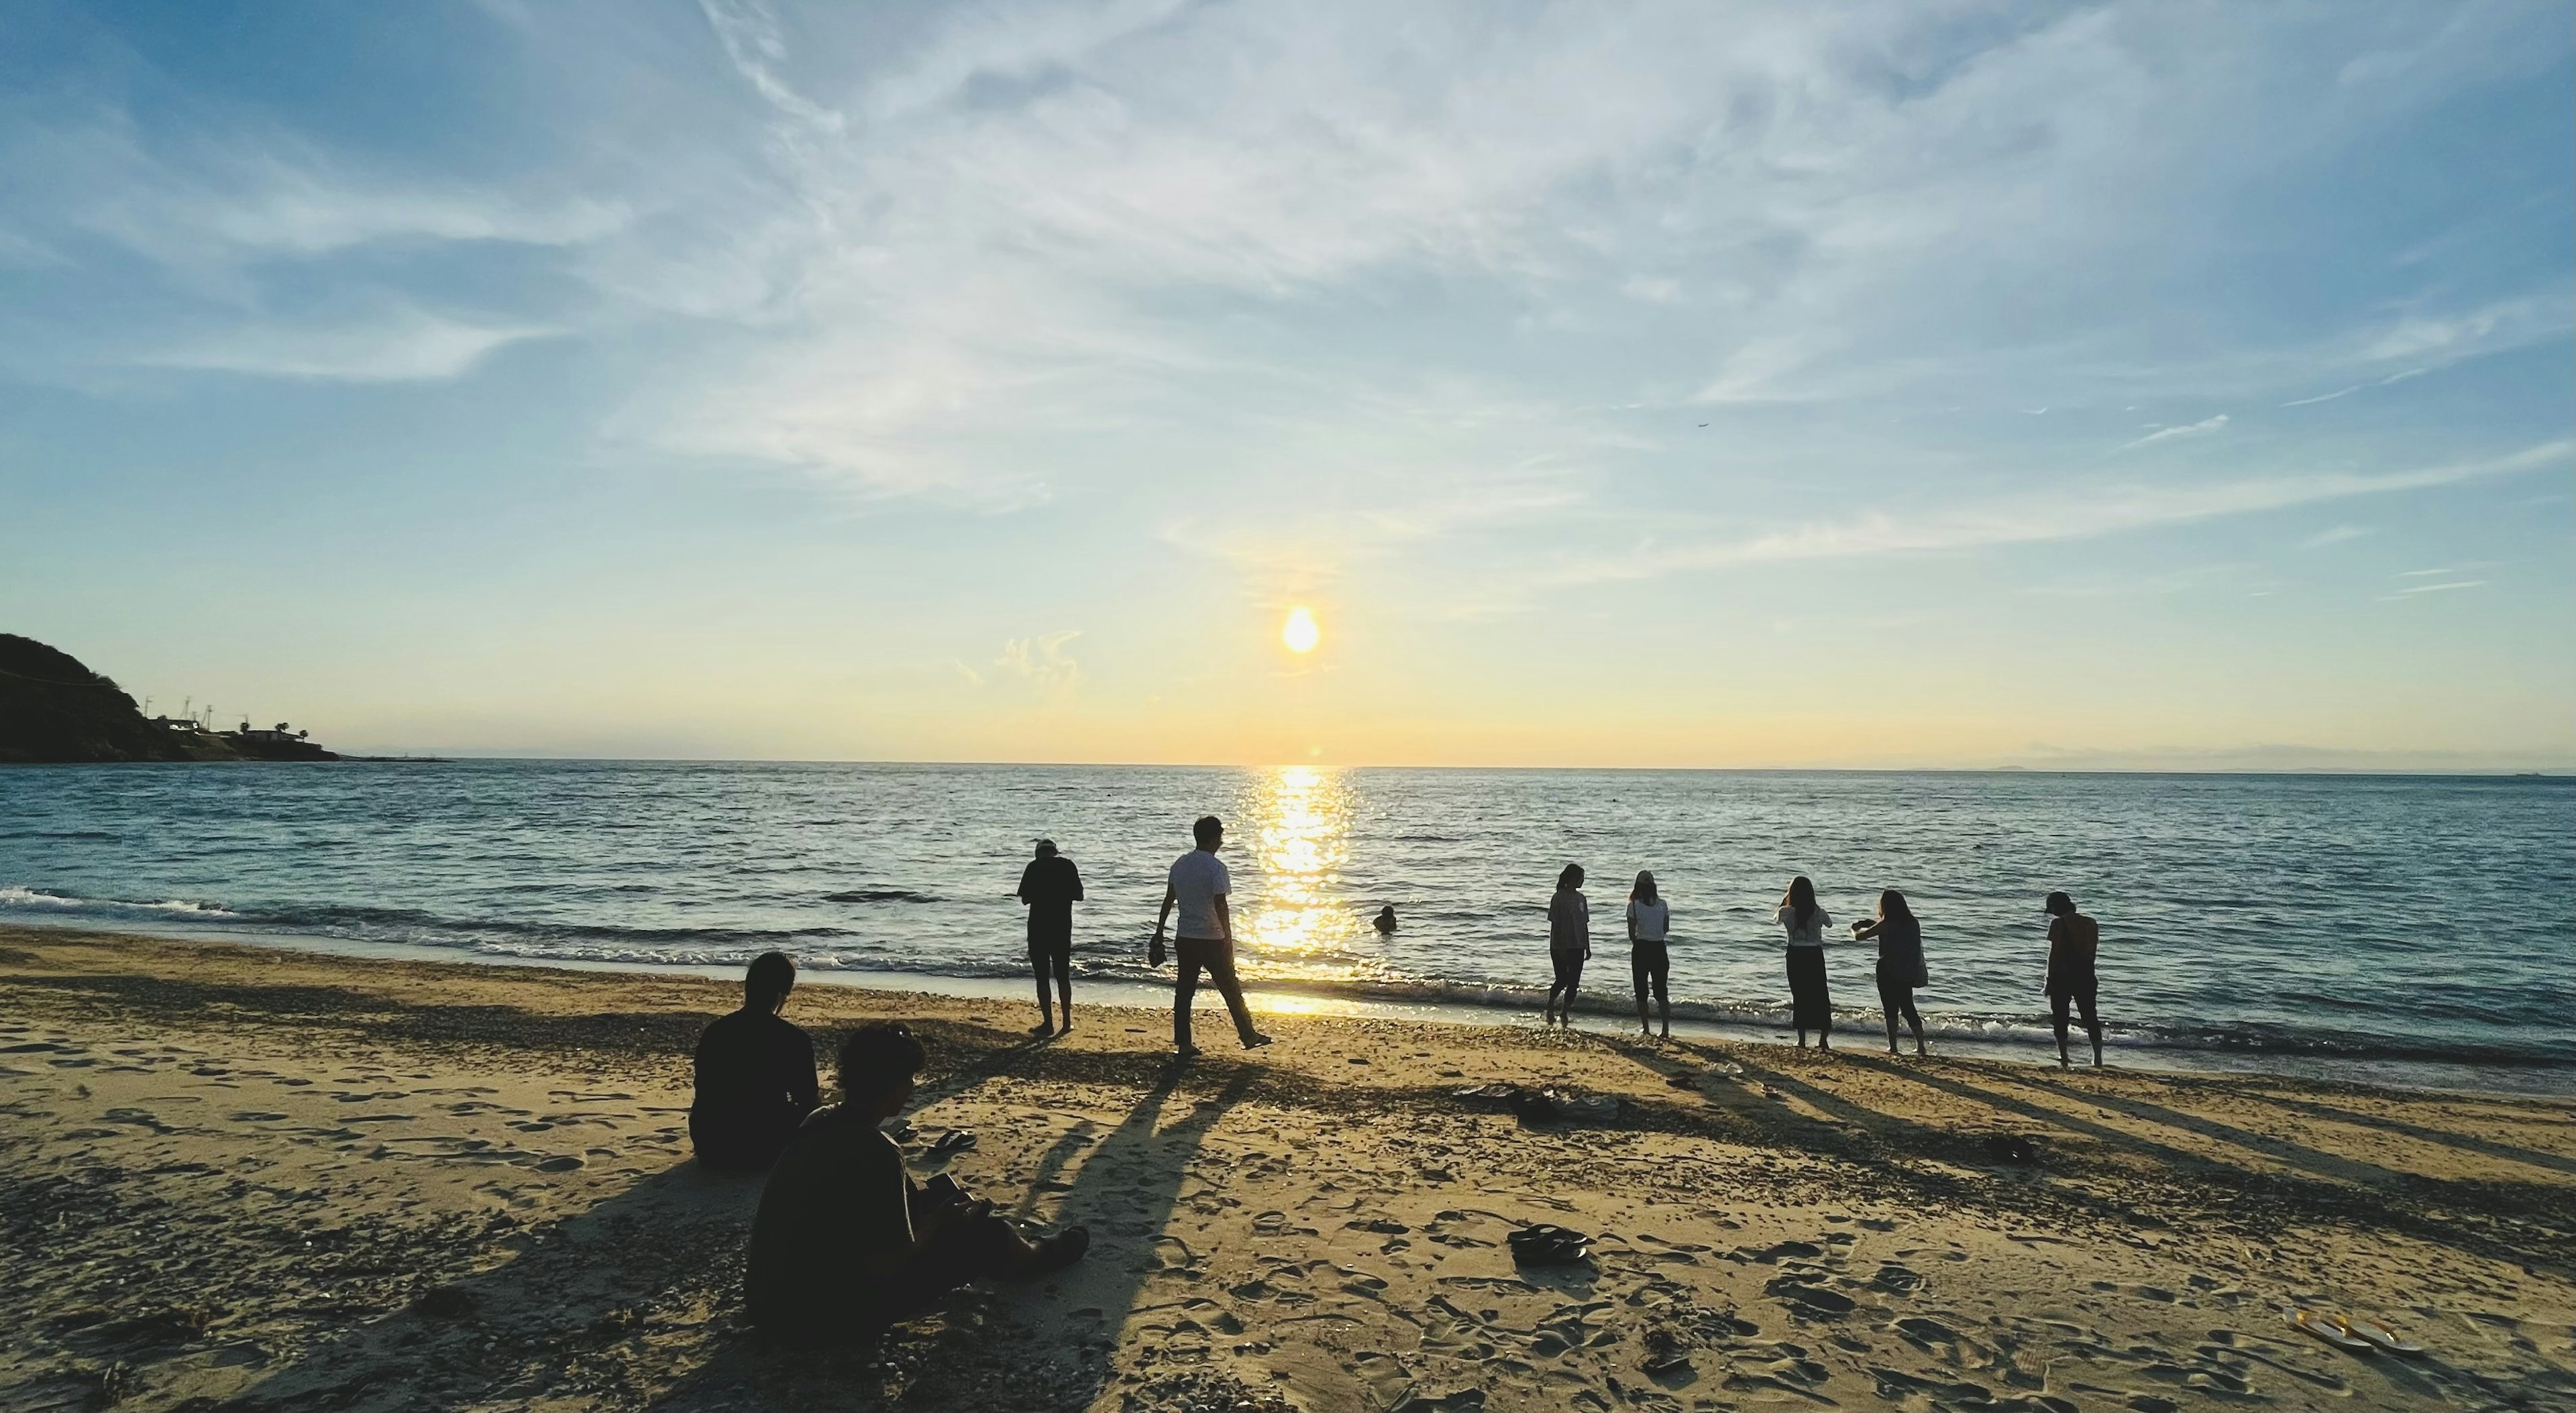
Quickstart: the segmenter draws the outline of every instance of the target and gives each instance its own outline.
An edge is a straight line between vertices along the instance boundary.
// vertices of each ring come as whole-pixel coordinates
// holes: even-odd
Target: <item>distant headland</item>
[[[0,634],[0,763],[25,764],[181,761],[333,761],[342,758],[282,723],[268,729],[254,729],[246,720],[235,730],[217,731],[210,717],[148,717],[115,682],[58,649],[19,635]]]

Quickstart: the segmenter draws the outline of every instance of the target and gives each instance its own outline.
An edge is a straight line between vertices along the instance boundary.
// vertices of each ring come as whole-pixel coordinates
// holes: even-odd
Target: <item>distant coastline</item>
[[[235,730],[217,731],[210,717],[149,717],[115,682],[59,649],[16,634],[0,634],[0,764],[95,764],[153,762],[328,762],[342,758],[284,723],[261,729],[245,721]]]

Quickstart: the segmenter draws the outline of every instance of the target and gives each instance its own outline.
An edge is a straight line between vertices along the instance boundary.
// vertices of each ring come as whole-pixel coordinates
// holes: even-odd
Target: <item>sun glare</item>
[[[1302,654],[1313,650],[1320,642],[1320,629],[1310,609],[1300,606],[1292,609],[1283,626],[1282,641],[1293,652]]]

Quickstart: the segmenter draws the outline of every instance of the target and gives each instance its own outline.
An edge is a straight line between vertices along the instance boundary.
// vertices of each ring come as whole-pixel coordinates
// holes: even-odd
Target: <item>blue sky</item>
[[[1583,764],[2566,767],[2576,749],[2576,23],[2566,5],[921,5],[47,6],[13,6],[0,64],[0,625],[68,648],[139,694],[305,724],[348,747],[606,755]],[[1323,625],[1314,653],[1286,652],[1278,625],[1298,605]]]

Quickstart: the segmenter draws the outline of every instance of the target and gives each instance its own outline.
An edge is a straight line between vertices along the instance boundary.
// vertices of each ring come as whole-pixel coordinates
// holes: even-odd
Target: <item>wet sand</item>
[[[911,1151],[960,1128],[977,1141],[916,1171],[942,1171],[1038,1220],[1091,1225],[1092,1257],[1046,1283],[961,1293],[874,1351],[793,1355],[766,1347],[742,1325],[738,1265],[758,1180],[704,1175],[686,1157],[687,1051],[738,992],[694,979],[369,961],[207,943],[0,929],[0,1408],[267,1408],[1586,1409],[1789,1408],[2576,1407],[2576,1133],[2567,1101],[2413,1093],[2278,1078],[2049,1070],[1973,1059],[1892,1060],[1865,1042],[1829,1058],[1782,1048],[1375,1020],[1271,1018],[1279,1044],[1248,1058],[1224,1047],[1183,1068],[1167,1059],[1168,1012],[1084,1010],[1072,1038],[1032,1043],[1030,1006],[815,986],[788,1010],[820,1040],[861,1019],[906,1018],[932,1047]],[[2414,1358],[2329,1348],[2284,1323],[2298,1304],[2384,1317],[2428,1347]],[[1534,1123],[1458,1090],[1500,1081],[1609,1099],[1581,1118]],[[1595,1234],[1588,1262],[1517,1265],[1503,1238],[1533,1220]]]

